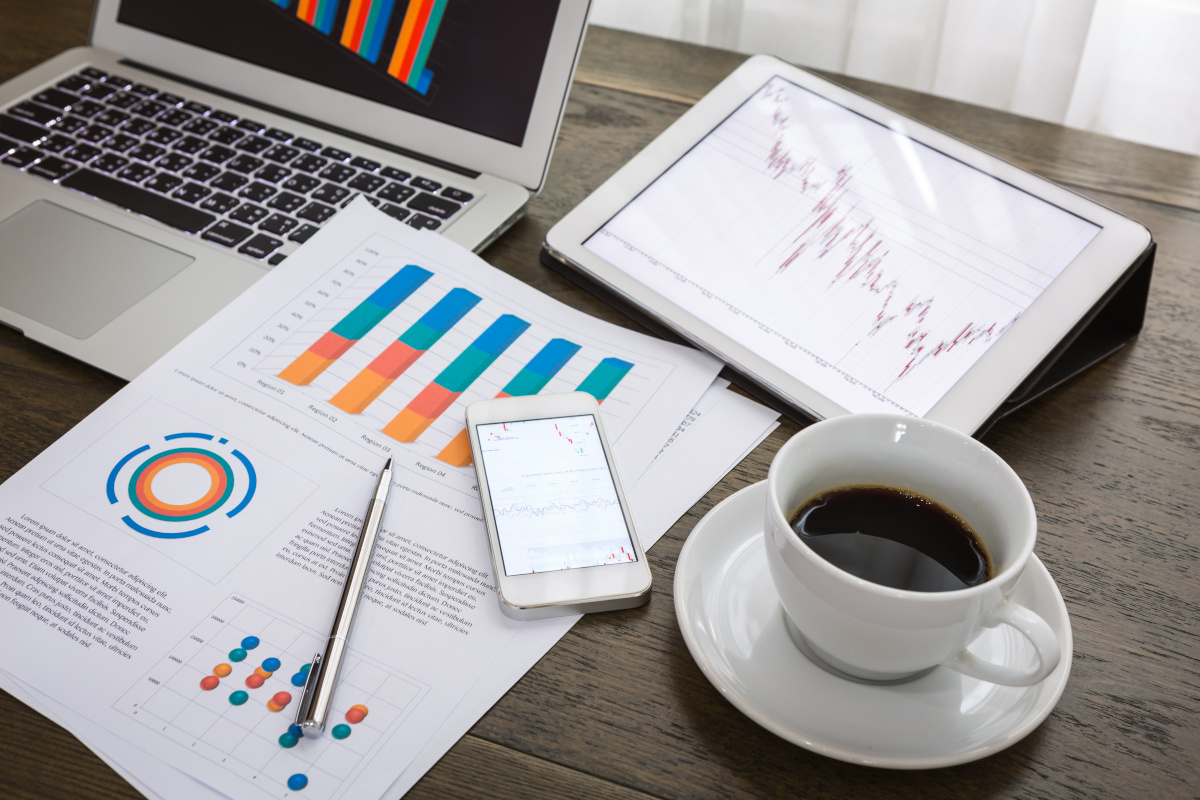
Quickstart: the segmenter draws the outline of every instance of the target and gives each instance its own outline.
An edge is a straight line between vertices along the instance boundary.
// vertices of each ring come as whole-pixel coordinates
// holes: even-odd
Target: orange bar
[[[310,351],[306,351],[280,373],[279,377],[296,385],[308,385],[335,361],[332,359],[323,358]]]
[[[357,52],[359,48],[365,24],[370,8],[370,0],[351,0],[344,25],[340,42],[344,46]]]
[[[365,368],[340,390],[331,400],[331,404],[349,413],[360,414],[394,381]]]
[[[314,23],[318,0],[300,0],[297,10],[297,17],[310,25]]]
[[[435,420],[422,417],[417,413],[405,408],[383,428],[383,433],[403,443],[410,443],[415,441]]]
[[[466,467],[472,463],[472,458],[467,430],[463,429],[436,457],[440,460],[455,467]]]
[[[395,48],[387,72],[398,80],[406,81],[416,53],[424,26],[422,21],[427,18],[432,0],[410,0]]]

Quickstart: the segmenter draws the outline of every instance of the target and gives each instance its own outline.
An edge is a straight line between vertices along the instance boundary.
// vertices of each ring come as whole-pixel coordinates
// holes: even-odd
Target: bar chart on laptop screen
[[[758,353],[850,411],[892,411],[924,416],[1098,233],[1098,227],[776,76],[590,238],[585,246],[698,318]]]
[[[449,481],[469,487],[475,481],[464,421],[465,405],[479,399],[569,391],[590,392],[600,403],[615,440],[671,375],[674,365],[625,350],[623,346],[572,323],[574,312],[551,302],[533,307],[449,266],[409,252],[380,235],[353,249],[301,295],[284,300],[268,321],[215,367],[252,390],[280,399],[312,420],[354,442],[398,458],[401,463],[420,462]]]

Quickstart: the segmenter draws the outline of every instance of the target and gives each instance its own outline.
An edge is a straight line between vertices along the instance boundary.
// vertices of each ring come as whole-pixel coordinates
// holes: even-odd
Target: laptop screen
[[[492,0],[193,0],[171,4],[160,0],[122,0],[118,14],[119,22],[517,146],[523,144],[560,0],[524,0],[520,3],[499,3]]]

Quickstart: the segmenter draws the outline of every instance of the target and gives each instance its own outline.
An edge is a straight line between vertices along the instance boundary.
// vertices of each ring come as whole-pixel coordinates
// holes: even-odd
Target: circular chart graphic
[[[205,533],[219,519],[232,519],[250,504],[257,488],[257,474],[250,460],[226,439],[200,432],[182,432],[166,435],[159,443],[140,445],[118,461],[108,475],[106,488],[109,504],[128,511],[121,518],[122,523],[140,534],[161,539],[183,539]]]

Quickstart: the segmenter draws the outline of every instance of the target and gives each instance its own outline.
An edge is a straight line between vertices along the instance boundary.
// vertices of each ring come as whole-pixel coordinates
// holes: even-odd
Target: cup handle
[[[949,668],[974,678],[993,683],[1014,686],[1032,686],[1044,680],[1059,664],[1061,653],[1057,637],[1045,620],[1024,606],[1006,600],[995,608],[983,625],[989,628],[1004,623],[1014,628],[1028,640],[1036,652],[1038,664],[1032,667],[1022,669],[1005,666],[983,660],[964,649],[943,665]]]

